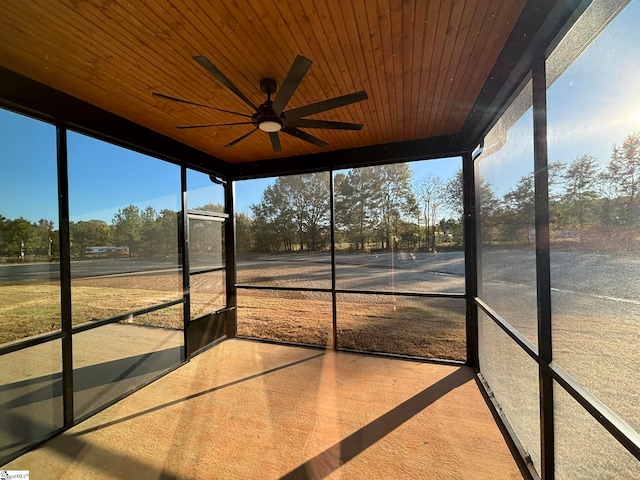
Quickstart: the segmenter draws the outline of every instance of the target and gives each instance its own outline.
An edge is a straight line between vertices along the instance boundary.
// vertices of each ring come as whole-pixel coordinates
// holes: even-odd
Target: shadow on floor
[[[182,356],[183,347],[180,346],[149,353],[137,355],[74,369],[74,392],[79,392],[134,377],[143,376],[171,368],[179,363]],[[50,399],[53,396],[62,396],[62,372],[19,381],[0,386],[0,409],[14,408]]]
[[[82,462],[87,462],[90,467],[112,474],[126,474],[127,478],[148,478],[150,466],[131,457],[126,457],[85,441],[80,437],[88,433],[130,420],[134,418],[232,386],[312,360],[326,354],[322,352],[242,378],[169,402],[151,408],[74,434],[64,433],[46,443],[44,448],[55,450],[59,454],[71,460],[82,458]],[[21,432],[28,431],[46,431],[49,427],[40,423],[35,417],[14,412],[11,423],[17,427],[21,426]],[[21,448],[36,440],[31,439],[23,440],[4,447],[4,448],[13,447],[9,453],[16,451],[16,447]],[[170,472],[157,472],[159,480],[171,480],[178,478]],[[89,448],[93,451],[91,455],[82,455],[84,448]],[[39,380],[39,382],[45,381],[50,377],[46,376]],[[0,465],[5,462],[0,457]],[[138,476],[141,471],[145,475]],[[22,384],[26,382],[16,382]],[[58,398],[58,403],[62,400]]]
[[[320,479],[327,476],[354,458],[372,445],[454,389],[461,386],[474,378],[472,371],[468,368],[460,368],[394,408],[309,460],[299,466],[282,477],[285,480],[293,480]]]
[[[62,374],[58,372],[52,374],[5,384],[0,389],[0,464],[26,447],[45,438],[63,426],[62,395],[63,391]],[[105,405],[139,386],[152,380],[181,362],[184,347],[174,347],[150,353],[137,355],[74,369],[74,408],[76,418],[87,414]]]
[[[172,401],[161,404],[156,406],[119,419],[84,430],[76,434],[78,436],[82,435],[133,419],[171,406],[227,388],[274,372],[289,368],[325,355],[323,352],[305,358],[276,367],[245,377],[192,394]]]

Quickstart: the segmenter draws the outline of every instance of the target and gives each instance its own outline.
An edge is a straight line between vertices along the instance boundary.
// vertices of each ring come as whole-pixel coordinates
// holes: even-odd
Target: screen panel
[[[12,455],[36,442],[41,441],[63,427],[62,376],[62,340],[54,340],[3,355],[0,359],[2,363],[0,370],[0,439],[0,465]]]
[[[58,187],[57,182],[56,128],[52,125],[0,108],[0,173],[0,345],[41,334],[59,331],[61,327],[60,292]]]
[[[178,238],[181,206],[180,167],[169,163],[73,132],[67,132],[68,154],[72,292],[73,323],[78,324],[106,318],[182,298],[182,272]],[[182,322],[176,322],[173,328],[182,328]]]
[[[465,321],[466,303],[464,299],[407,297],[386,295],[344,294],[337,295],[337,325],[338,347],[366,351],[462,361],[466,360],[466,332]]]
[[[171,328],[163,328],[144,326],[155,321],[142,318],[136,323],[125,321],[106,325],[82,332],[73,335],[73,361],[74,407],[75,418],[80,418],[102,408],[114,400],[159,376],[181,363],[184,356],[184,336],[182,331]],[[173,311],[173,316],[182,315],[182,305],[175,305],[164,310]]]
[[[316,173],[236,182],[236,223],[237,283],[243,285],[316,288],[331,288],[329,172]]]
[[[533,130],[532,87],[529,81],[486,137],[482,154],[475,162],[476,196],[479,215],[477,224],[478,260],[478,292],[480,298],[531,342],[537,344],[537,319],[535,233],[535,203],[533,173]]]
[[[547,78],[548,144],[549,156],[559,167],[561,173],[550,192],[550,216],[552,315],[554,361],[636,430],[640,432],[640,398],[636,392],[640,381],[640,352],[637,347],[640,337],[640,302],[637,297],[640,290],[640,101],[640,32],[637,27],[640,10],[640,1],[594,2],[547,60]],[[593,32],[596,26],[601,29],[596,37]]]
[[[536,362],[530,357],[488,316],[483,312],[479,313],[479,352],[480,370],[503,413],[537,471],[541,472],[538,366]]]
[[[359,168],[338,171],[334,173],[335,217],[336,285],[338,289],[426,293],[462,293],[464,289],[464,259],[462,205],[462,181],[461,158],[451,158]]]
[[[332,324],[332,302],[331,293],[238,289],[237,334],[241,336],[330,347],[333,343]]]

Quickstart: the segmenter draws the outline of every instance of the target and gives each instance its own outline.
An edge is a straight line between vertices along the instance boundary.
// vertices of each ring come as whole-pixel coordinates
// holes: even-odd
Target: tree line
[[[422,248],[427,250],[462,246],[463,192],[462,170],[446,180],[430,173],[414,182],[410,165],[405,163],[353,169],[345,173],[336,173],[334,180],[335,241],[337,247],[361,251]],[[595,156],[584,154],[568,162],[556,161],[548,165],[550,228],[556,248],[571,247],[611,251],[636,248],[640,227],[640,133],[633,133],[612,148],[608,162],[602,169]],[[265,190],[259,203],[252,205],[250,214],[242,213],[236,217],[237,250],[266,252],[291,251],[316,251],[328,248],[330,239],[329,173],[279,177]],[[486,244],[509,246],[532,246],[535,240],[535,208],[534,173],[530,172],[499,198],[489,181],[478,178],[478,210],[481,216],[481,241]]]
[[[151,206],[141,209],[134,205],[130,205],[117,211],[110,225],[104,220],[94,220],[70,222],[70,250],[72,258],[84,258],[90,247],[105,246],[127,246],[130,256],[153,257],[175,254],[178,248],[178,230],[179,214],[169,209],[164,209],[158,212]],[[59,256],[59,237],[53,221],[41,219],[37,222],[30,222],[22,217],[11,221],[0,214],[0,257],[7,258],[11,261],[15,260],[55,258]]]
[[[335,239],[338,248],[361,251],[420,248],[428,250],[462,246],[462,212],[463,183],[461,170],[447,180],[431,174],[415,180],[409,163],[401,163],[353,169],[334,176],[334,205]],[[633,133],[612,148],[608,163],[601,168],[597,158],[586,153],[568,162],[557,161],[549,165],[549,206],[551,237],[556,244],[593,249],[610,250],[636,248],[640,226],[640,133]],[[259,202],[250,206],[250,212],[236,215],[236,245],[239,252],[273,252],[320,251],[328,249],[331,241],[331,222],[329,172],[279,177],[265,189]],[[110,224],[102,220],[70,222],[71,255],[81,259],[91,246],[127,246],[130,255],[149,258],[175,254],[179,249],[178,235],[181,218],[179,213],[166,208],[158,212],[150,206],[143,209],[130,205],[117,211]],[[534,241],[534,176],[532,171],[499,198],[488,181],[479,178],[479,207],[482,243],[500,245],[532,245]],[[14,259],[56,257],[59,251],[58,235],[53,221],[42,219],[34,223],[22,218],[12,220],[0,215],[0,257]],[[223,211],[222,206],[209,204],[199,208],[210,211]]]
[[[634,133],[625,137],[621,144],[613,146],[607,163],[601,167],[596,157],[588,154],[581,155],[569,162],[558,161],[550,163],[548,169],[550,230],[552,242],[558,247],[570,247],[604,251],[627,251],[637,249],[640,230],[640,206],[638,198],[640,191],[640,133]],[[534,175],[533,171],[519,180],[517,184],[500,199],[495,196],[489,183],[481,180],[480,191],[480,208],[483,243],[530,245],[534,242],[535,214],[534,191]]]
[[[354,169],[336,174],[334,178],[334,213],[336,245],[341,248],[363,251],[386,250],[397,248],[434,248],[438,245],[462,246],[462,195],[461,175],[456,175],[446,181],[432,175],[414,182],[410,164],[400,163]],[[272,185],[266,188],[259,203],[250,206],[251,214],[241,213],[236,216],[236,229],[237,247],[240,252],[319,251],[329,248],[331,237],[330,180],[328,171],[310,174],[277,177]],[[447,219],[443,214],[452,215]]]

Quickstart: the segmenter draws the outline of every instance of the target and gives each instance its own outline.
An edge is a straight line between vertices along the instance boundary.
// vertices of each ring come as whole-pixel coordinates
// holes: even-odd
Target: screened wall
[[[191,354],[223,335],[224,319],[215,314],[226,307],[224,232],[226,220],[224,186],[199,172],[7,110],[0,110],[0,142],[3,147],[0,181],[0,433],[0,463],[107,406],[183,363]]]
[[[353,350],[461,361],[466,361],[465,292],[461,162],[458,157],[236,182],[236,232],[238,299],[238,335],[279,341],[294,342]]]
[[[474,163],[478,218],[477,241],[478,248],[479,370],[532,469],[546,478],[640,478],[639,446],[640,398],[638,394],[640,356],[637,348],[640,332],[638,295],[640,219],[636,198],[640,168],[640,72],[637,21],[640,16],[640,2],[594,2],[548,56],[535,61],[531,76],[484,140],[484,150]]]
[[[0,247],[2,254],[10,263],[2,266],[3,274],[0,280],[1,317],[0,346],[9,345],[24,338],[47,338],[44,342],[25,349],[2,351],[0,374],[0,459],[9,458],[28,445],[41,439],[62,428],[64,421],[62,397],[63,383],[62,321],[60,309],[61,285],[59,273],[60,265],[57,253],[60,242],[57,223],[59,217],[58,206],[56,140],[56,128],[52,125],[6,111],[0,109],[0,121],[3,149],[2,174],[0,178],[0,226],[2,233]],[[38,267],[32,267],[29,276],[23,275],[24,265],[31,258],[39,258]],[[28,192],[38,191],[38,199]]]

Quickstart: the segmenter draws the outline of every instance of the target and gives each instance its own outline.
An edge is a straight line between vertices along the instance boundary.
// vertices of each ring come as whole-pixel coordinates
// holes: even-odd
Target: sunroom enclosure
[[[360,157],[353,164],[318,170],[310,165],[253,174],[242,169],[206,169],[201,159],[176,158],[169,152],[147,155],[118,138],[65,123],[49,113],[3,100],[0,115],[0,141],[4,149],[0,185],[0,314],[0,463],[6,462],[183,364],[204,348],[236,336],[271,341],[473,365],[496,412],[533,478],[640,478],[640,326],[639,280],[640,210],[637,199],[640,174],[640,39],[637,27],[640,1],[594,1],[556,37],[536,44],[504,95],[503,105],[482,131],[467,125],[465,147],[444,159],[441,151],[374,162]],[[143,178],[127,174],[134,164],[149,173]]]

